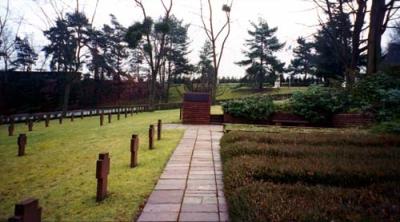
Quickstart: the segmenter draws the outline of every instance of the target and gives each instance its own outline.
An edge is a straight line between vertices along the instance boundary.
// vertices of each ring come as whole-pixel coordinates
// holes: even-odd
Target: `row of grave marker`
[[[146,109],[140,109],[126,108],[124,111],[125,118],[129,117],[128,116],[128,112],[132,116],[135,111],[136,115],[139,111],[143,111]],[[10,118],[10,123],[8,127],[8,133],[9,137],[14,135],[15,127],[13,118]],[[33,131],[34,122],[33,121],[34,118],[27,118],[25,123],[28,127],[28,131]],[[45,118],[43,114],[42,120],[43,119],[44,119],[45,127],[49,127],[50,121],[50,115],[52,114],[47,114]],[[100,111],[100,126],[102,126],[104,122],[104,111]],[[108,122],[111,123],[111,121],[113,113],[109,112],[108,114],[107,112],[108,118]],[[59,124],[62,124],[64,118],[61,114],[58,119],[59,119]],[[70,116],[70,121],[74,123],[74,116],[72,113]],[[119,110],[117,113],[117,119],[120,120],[120,118],[121,114]],[[83,111],[81,113],[81,119],[83,119],[84,118]]]
[[[15,205],[14,215],[7,220],[10,222],[40,222],[41,220],[42,209],[39,205],[39,199],[29,198]],[[107,197],[108,185],[108,177],[110,170],[110,158],[109,153],[100,153],[97,161],[96,162],[96,174],[97,184],[96,197],[96,201],[99,202],[103,201]],[[135,168],[138,164],[139,135],[133,134],[131,138],[130,149],[131,154],[130,163],[130,168]],[[27,143],[27,138],[26,134],[21,134],[18,138],[18,156],[24,156],[25,152],[25,147]],[[149,149],[154,149],[154,125],[150,125],[149,130]],[[157,128],[157,140],[161,140],[162,134],[162,121],[158,119]]]

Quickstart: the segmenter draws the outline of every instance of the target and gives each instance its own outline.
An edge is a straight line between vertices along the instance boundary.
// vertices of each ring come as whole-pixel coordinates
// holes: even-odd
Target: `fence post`
[[[108,123],[111,123],[112,121],[112,111],[108,113]]]

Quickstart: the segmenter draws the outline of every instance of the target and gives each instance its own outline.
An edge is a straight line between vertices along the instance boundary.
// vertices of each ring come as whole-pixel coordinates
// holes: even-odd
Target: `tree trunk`
[[[368,56],[367,75],[371,75],[377,72],[379,63],[381,56],[381,46],[382,32],[382,28],[384,21],[386,9],[385,2],[384,0],[373,0],[371,9],[370,24],[369,32],[368,37]]]

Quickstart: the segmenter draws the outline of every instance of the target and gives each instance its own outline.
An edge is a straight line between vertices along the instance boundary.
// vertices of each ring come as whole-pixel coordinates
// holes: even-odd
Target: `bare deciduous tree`
[[[209,80],[212,86],[211,93],[212,99],[214,103],[217,95],[217,90],[218,78],[219,70],[223,55],[226,43],[231,32],[231,11],[233,3],[233,0],[228,4],[224,4],[222,8],[225,14],[225,20],[224,24],[221,28],[217,29],[215,28],[214,19],[213,9],[212,5],[211,0],[207,0],[209,15],[208,22],[206,22],[206,18],[204,14],[203,1],[201,0],[200,2],[201,18],[204,30],[208,39],[212,46],[213,69],[214,69],[212,77],[213,78]],[[221,43],[218,39],[222,38]]]

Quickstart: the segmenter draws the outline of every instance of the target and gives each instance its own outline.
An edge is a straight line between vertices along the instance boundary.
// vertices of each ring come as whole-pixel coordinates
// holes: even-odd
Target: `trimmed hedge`
[[[228,190],[232,190],[245,185],[262,181],[278,183],[291,184],[300,183],[312,185],[322,185],[342,187],[363,187],[374,183],[391,182],[400,182],[400,160],[376,159],[363,160],[356,159],[334,158],[336,159],[314,157],[304,158],[274,158],[262,156],[261,157],[247,156],[240,156],[231,159],[225,163],[224,177],[227,179],[225,185]]]
[[[400,147],[400,137],[394,135],[390,135],[360,134],[355,133],[351,134],[346,133],[286,133],[282,134],[278,133],[270,133],[240,132],[232,132],[225,135],[221,140],[221,144],[231,143],[237,141],[251,141],[260,143],[275,144],[297,144],[320,145],[346,146],[351,145],[351,146],[372,147],[391,147],[395,146]]]
[[[393,136],[364,134],[316,133],[287,133],[231,132],[222,137],[221,148],[221,155],[223,162],[225,194],[228,202],[231,221],[400,221],[400,139]]]
[[[351,189],[321,186],[307,186],[300,184],[288,185],[284,184],[262,183],[256,183],[248,186],[240,187],[227,197],[229,205],[230,218],[232,222],[250,221],[254,222],[277,221],[339,221],[399,221],[400,185],[391,183],[378,185],[374,185],[361,189]]]
[[[377,159],[400,159],[400,148],[388,147],[383,148],[379,147],[341,146],[326,145],[322,144],[317,146],[312,146],[305,144],[268,144],[249,141],[237,141],[239,142],[229,143],[223,146],[221,150],[221,157],[225,160],[235,157],[245,155],[265,156],[273,158],[274,157],[288,157],[295,158],[316,157],[338,159],[342,158],[351,159],[365,159],[367,160],[372,158]]]

